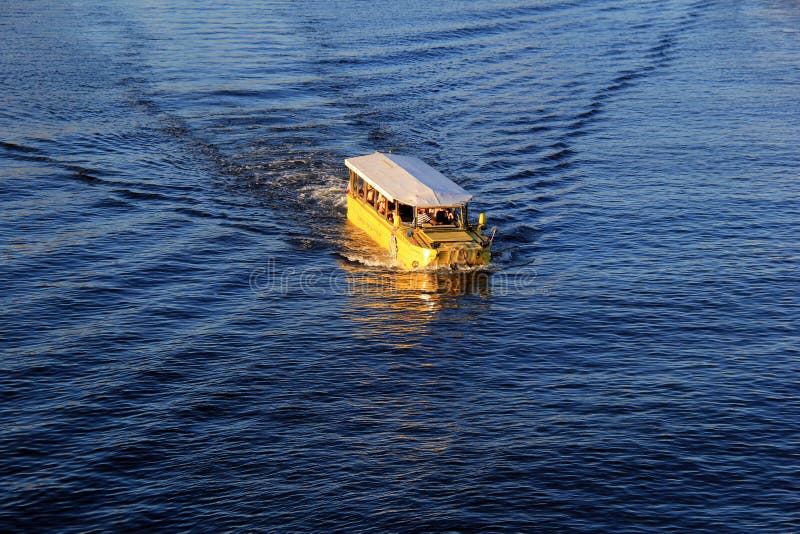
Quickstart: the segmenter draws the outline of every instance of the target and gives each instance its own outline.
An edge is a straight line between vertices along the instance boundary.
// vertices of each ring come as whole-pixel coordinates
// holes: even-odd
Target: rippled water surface
[[[800,302],[800,4],[793,0],[550,0],[474,2],[363,1],[4,1],[0,7],[0,399],[0,529],[4,531],[226,530],[287,531],[795,531],[800,529]],[[344,219],[344,158],[377,150],[420,156],[475,194],[474,208],[499,227],[492,269],[475,273],[400,273]]]

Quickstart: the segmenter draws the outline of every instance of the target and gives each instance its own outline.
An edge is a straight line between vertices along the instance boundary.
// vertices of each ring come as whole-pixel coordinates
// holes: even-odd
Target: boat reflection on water
[[[387,348],[404,349],[418,345],[426,335],[438,336],[449,335],[449,323],[465,321],[486,311],[491,293],[491,272],[485,269],[459,270],[412,271],[395,268],[394,260],[387,251],[371,242],[363,231],[348,221],[343,227],[341,252],[344,259],[338,261],[344,277],[338,289],[346,291],[348,298],[344,313],[358,328],[356,335],[362,339],[377,342]]]
[[[340,266],[345,273],[348,284],[348,292],[353,293],[380,294],[385,296],[392,295],[419,295],[442,296],[474,295],[486,297],[490,296],[490,272],[484,269],[456,271],[445,270],[429,271],[397,271],[372,269],[340,260]]]
[[[432,324],[449,311],[461,308],[460,313],[454,314],[453,320],[464,320],[464,311],[469,315],[473,307],[476,314],[488,307],[487,299],[490,295],[490,272],[485,270],[475,271],[398,271],[371,268],[341,260],[339,265],[345,273],[349,303],[345,313],[355,324],[360,325],[358,336],[372,341],[381,336],[382,344],[398,348],[405,348],[416,346],[422,336],[431,332]]]
[[[373,463],[370,467],[389,477],[398,488],[410,487],[441,463],[457,438],[466,432],[460,420],[447,416],[443,417],[430,407],[439,405],[442,395],[462,389],[458,372],[464,366],[465,354],[441,349],[443,339],[457,337],[465,341],[464,323],[480,324],[491,303],[491,273],[487,271],[408,271],[393,268],[392,259],[385,251],[363,240],[360,231],[348,223],[344,234],[348,241],[339,264],[343,282],[340,287],[348,293],[342,311],[345,321],[350,324],[354,351],[365,350],[347,372],[368,393],[353,396],[349,404],[352,415],[349,422],[359,427],[376,429],[369,440],[355,443]],[[386,458],[397,467],[387,473]]]

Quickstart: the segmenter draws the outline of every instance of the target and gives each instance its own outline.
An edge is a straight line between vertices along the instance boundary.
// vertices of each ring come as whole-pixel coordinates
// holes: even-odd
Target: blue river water
[[[609,0],[385,1],[3,0],[0,14],[0,531],[538,532],[543,531],[793,532],[800,530],[800,7],[796,0]],[[484,212],[499,229],[491,268],[477,272],[402,273],[344,219],[345,158],[377,150],[419,156],[475,194],[472,213]]]

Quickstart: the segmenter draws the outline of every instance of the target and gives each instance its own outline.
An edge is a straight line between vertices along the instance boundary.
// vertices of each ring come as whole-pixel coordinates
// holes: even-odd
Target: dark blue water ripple
[[[800,6],[790,0],[613,2],[609,1],[359,2],[91,2],[65,3],[7,1],[0,12],[0,258],[0,529],[7,531],[223,530],[314,531],[610,531],[791,532],[800,528],[798,361],[800,341],[798,190]],[[472,273],[401,273],[390,269],[384,251],[363,243],[363,235],[344,222],[342,158],[377,149],[413,153],[438,167],[476,194],[475,207],[500,227],[491,270]]]

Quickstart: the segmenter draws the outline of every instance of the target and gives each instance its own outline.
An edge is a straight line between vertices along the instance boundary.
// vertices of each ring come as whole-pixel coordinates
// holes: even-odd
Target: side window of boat
[[[412,223],[414,218],[414,208],[410,205],[399,203],[398,206],[398,211],[400,218],[403,223]]]

